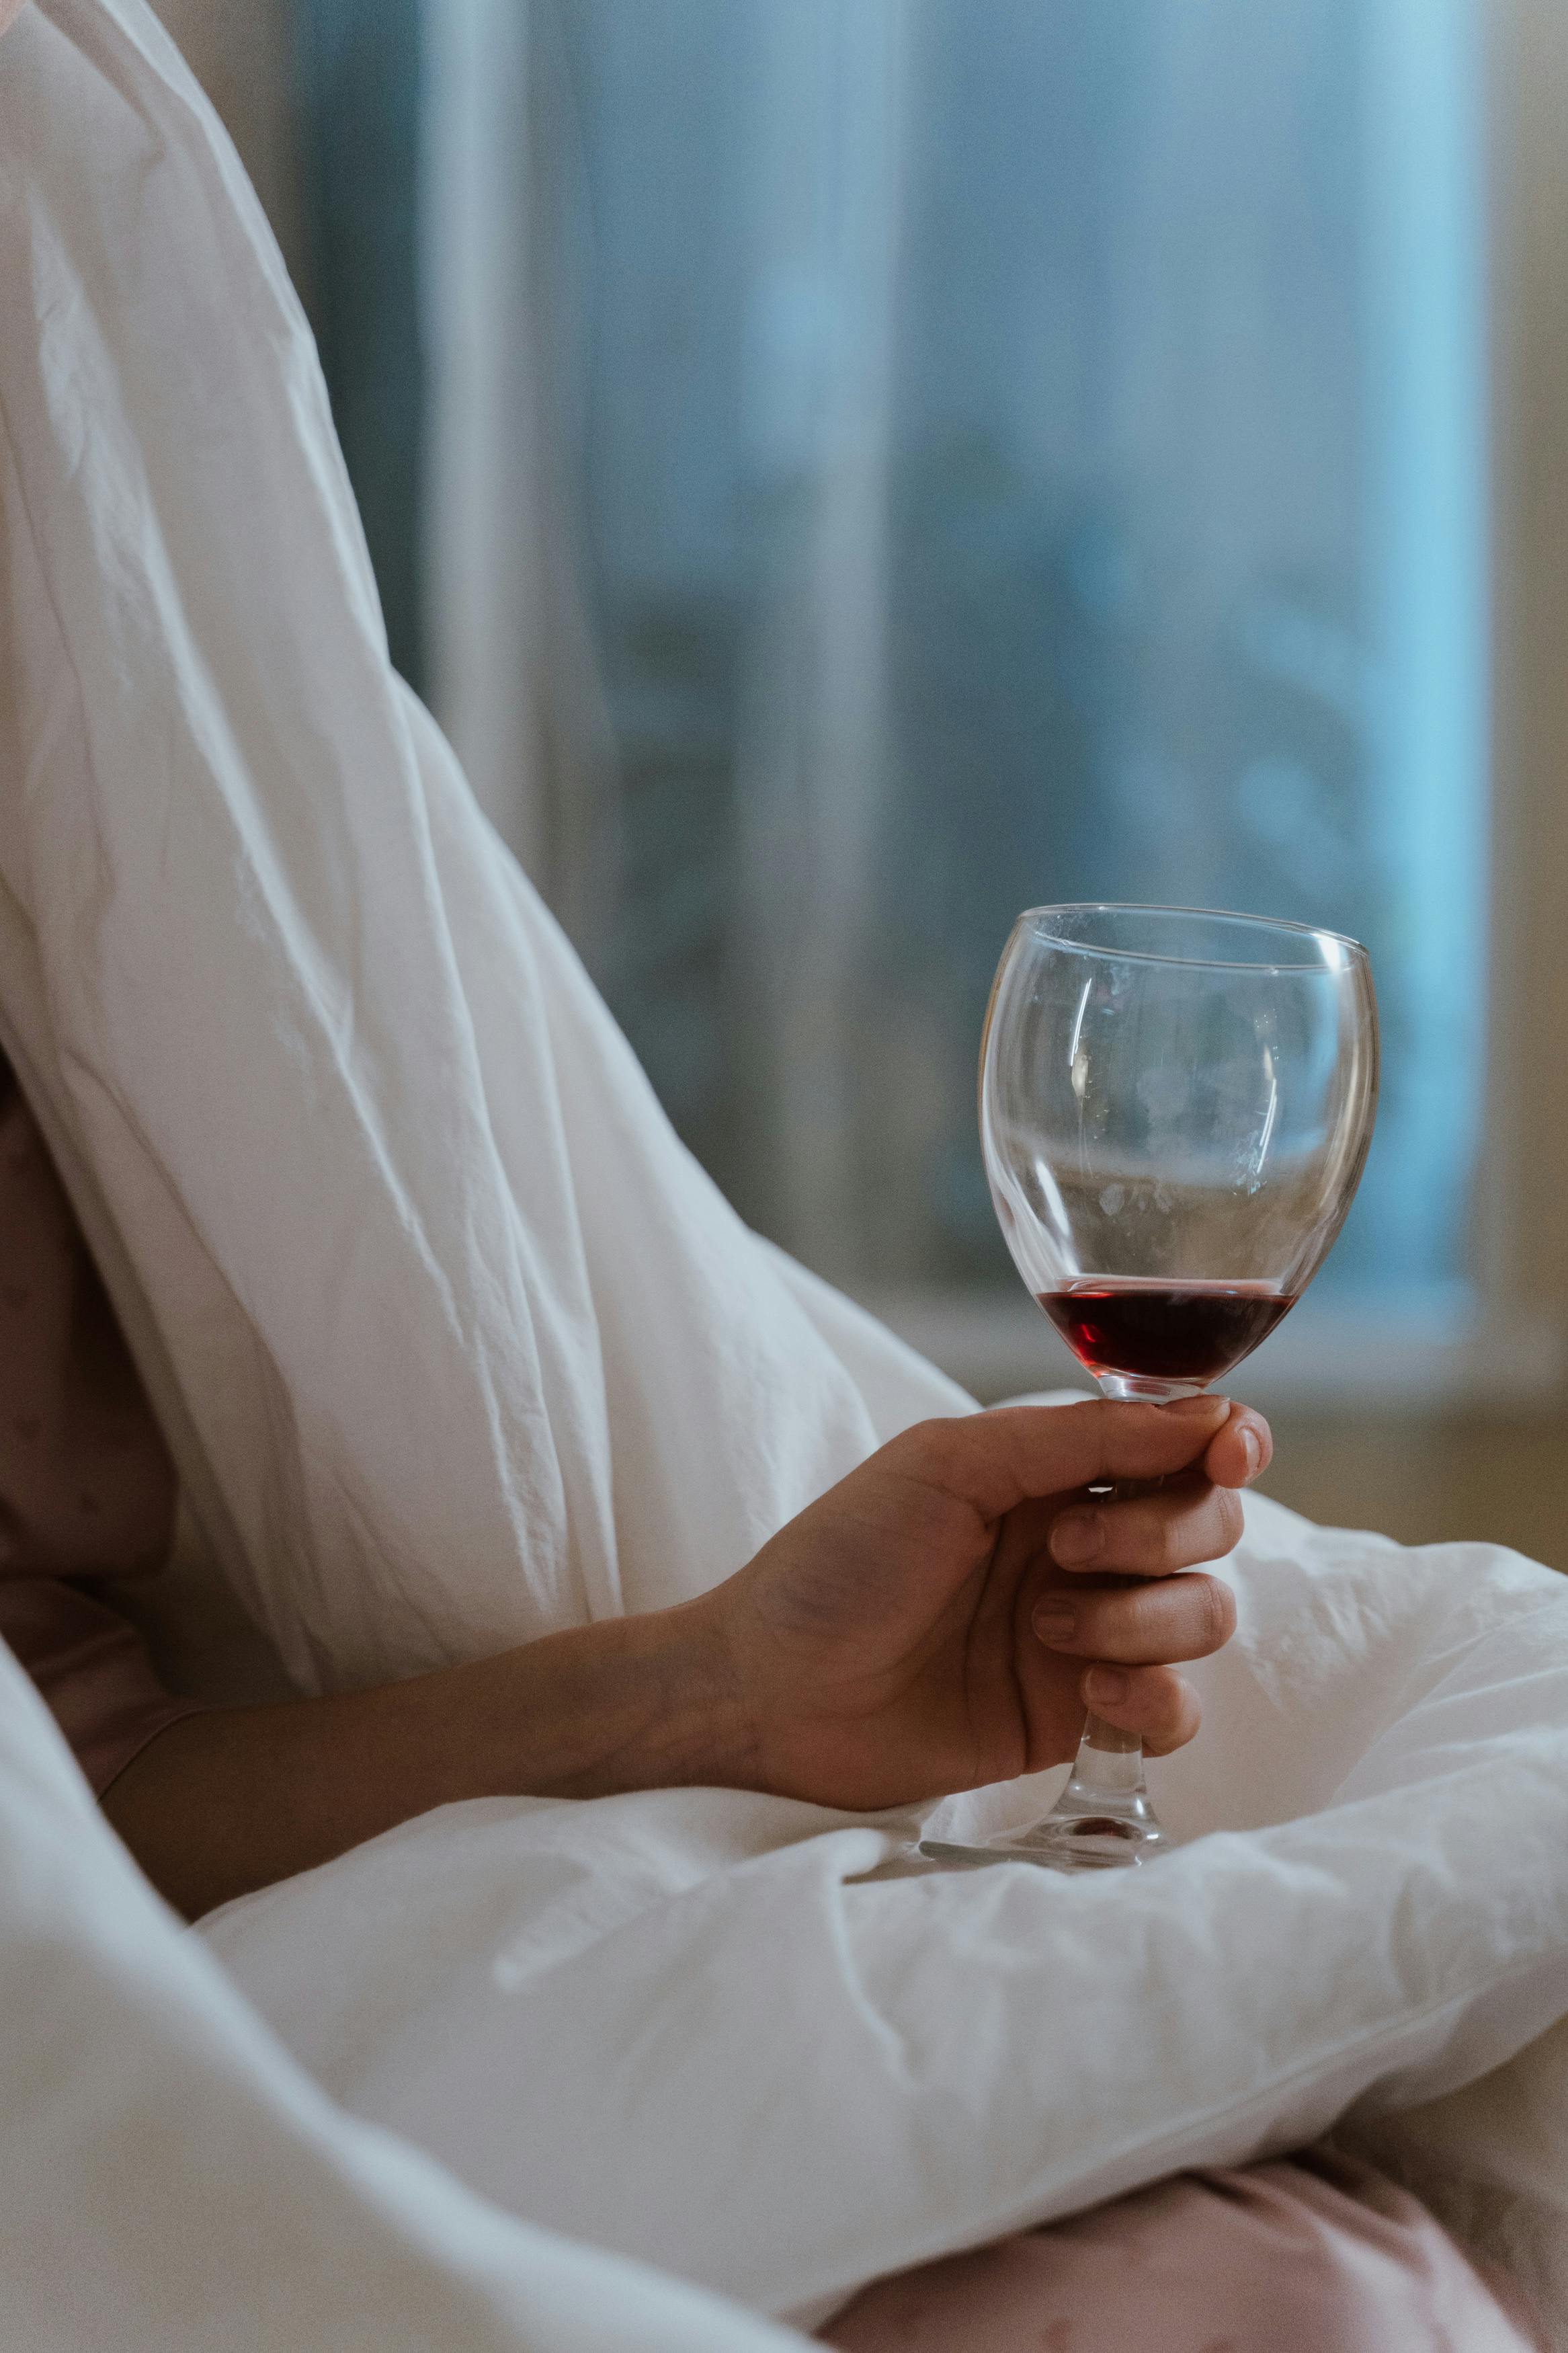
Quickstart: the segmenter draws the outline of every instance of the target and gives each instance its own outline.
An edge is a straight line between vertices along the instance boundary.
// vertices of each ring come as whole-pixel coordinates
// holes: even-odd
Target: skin
[[[715,1785],[762,1790],[855,1810],[879,1809],[1039,1769],[1073,1755],[1088,1705],[1160,1755],[1197,1731],[1199,1704],[1174,1664],[1216,1651],[1234,1630],[1234,1604],[1224,1582],[1190,1570],[1229,1551],[1242,1531],[1238,1490],[1268,1464],[1272,1441],[1258,1414],[1207,1397],[1163,1408],[1090,1402],[1065,1409],[1019,1408],[924,1423],[895,1439],[781,1530],[743,1568],[707,1595],[681,1607],[561,1633],[493,1657],[368,1692],[194,1715],[166,1729],[118,1777],[104,1809],[153,1883],[187,1916],[319,1862],[438,1804],[490,1794],[589,1798],[656,1786]],[[1163,1478],[1159,1492],[1118,1500],[1088,1498],[1092,1483]]]

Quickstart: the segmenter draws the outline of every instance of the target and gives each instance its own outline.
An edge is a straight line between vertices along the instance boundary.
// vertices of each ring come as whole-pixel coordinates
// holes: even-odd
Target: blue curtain
[[[1373,951],[1387,1051],[1378,1142],[1330,1280],[1363,1291],[1461,1282],[1479,1116],[1484,987],[1485,446],[1473,0],[1430,0],[1419,46],[1394,0],[510,0],[530,37],[530,88],[550,130],[536,160],[563,221],[560,310],[582,352],[552,487],[573,524],[551,556],[589,613],[613,759],[607,913],[584,951],[677,1125],[746,1218],[849,1288],[1010,1285],[973,1131],[973,1054],[994,961],[1018,905],[1082,896],[1226,904],[1352,931]],[[421,683],[420,14],[417,0],[299,0],[320,343],[401,670]]]
[[[310,270],[307,294],[339,433],[374,563],[394,664],[418,691],[425,681],[421,623],[421,450],[424,417],[424,373],[416,281],[420,82],[420,0],[297,0],[297,47],[300,89],[301,157]]]

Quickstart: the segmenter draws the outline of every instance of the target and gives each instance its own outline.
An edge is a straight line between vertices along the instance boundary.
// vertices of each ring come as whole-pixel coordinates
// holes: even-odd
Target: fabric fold
[[[870,1322],[820,1317],[686,1155],[563,939],[481,818],[437,728],[390,671],[369,568],[308,332],[234,153],[149,11],[125,0],[45,0],[9,36],[0,70],[0,300],[11,322],[0,356],[9,571],[0,738],[0,990],[6,1027],[195,1499],[233,1581],[306,1688],[397,1674],[704,1588],[898,1425],[969,1401]]]
[[[0,1035],[83,1226],[191,1500],[237,1592],[306,1690],[388,1678],[704,1590],[899,1427],[973,1401],[742,1226],[678,1142],[563,937],[480,816],[438,729],[391,672],[363,546],[306,327],[231,147],[143,0],[33,0],[0,49]],[[1119,1884],[1060,1883],[1017,1867],[951,1880],[913,1874],[888,1822],[856,1824],[732,1791],[442,1810],[218,1918],[204,1957],[113,1908],[127,1888],[34,1743],[1,1747],[0,1958],[16,2017],[43,2018],[67,2088],[54,2099],[14,2028],[3,2056],[35,2105],[7,2144],[47,2158],[4,2227],[132,2228],[145,2206],[115,2202],[135,2119],[161,2119],[146,2183],[184,2211],[188,2091],[217,2177],[319,2256],[319,2311],[342,2310],[310,2202],[278,2191],[300,2145],[403,2184],[363,2243],[423,2295],[422,2183],[451,2246],[490,2227],[452,2174],[504,2205],[785,2310],[1195,2163],[1290,2146],[1345,2111],[1438,2109],[1568,2011],[1568,1638],[1561,1585],[1492,1546],[1405,1551],[1249,1504],[1238,1640],[1204,1670],[1205,1736],[1162,1770],[1161,1808],[1185,1850]],[[681,2299],[646,2326],[533,2241],[542,2352],[678,2340]],[[237,1983],[337,2100],[440,2158],[437,2174],[331,2111],[232,1994]],[[140,2341],[155,2343],[159,2282],[122,2236],[105,2240],[136,2282]],[[685,2342],[751,2342],[747,2324],[706,2305]],[[1498,2179],[1519,2150],[1516,2098],[1498,2132]],[[127,2040],[89,2031],[96,1988]]]

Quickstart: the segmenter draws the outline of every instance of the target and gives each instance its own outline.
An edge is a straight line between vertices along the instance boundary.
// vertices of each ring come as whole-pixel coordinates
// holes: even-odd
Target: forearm
[[[162,1732],[109,1788],[103,1810],[152,1881],[187,1916],[328,1860],[381,1831],[443,1803],[490,1795],[595,1797],[630,1788],[744,1780],[747,1733],[707,1605],[701,1604],[564,1632],[496,1657],[358,1694],[194,1715]]]

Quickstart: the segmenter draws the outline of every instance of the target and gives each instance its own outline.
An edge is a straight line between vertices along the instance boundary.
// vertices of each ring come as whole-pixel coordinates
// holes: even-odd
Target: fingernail
[[[1100,1514],[1089,1511],[1076,1510],[1066,1513],[1055,1522],[1050,1533],[1050,1550],[1058,1563],[1066,1567],[1077,1566],[1094,1558],[1102,1548],[1104,1538],[1103,1522]]]
[[[1206,1394],[1184,1397],[1171,1401],[1160,1409],[1167,1415],[1194,1417],[1202,1416],[1217,1419],[1227,1416],[1230,1410],[1228,1399]]]
[[[1127,1697],[1129,1687],[1129,1676],[1121,1670],[1100,1666],[1089,1670],[1085,1677],[1082,1688],[1087,1700],[1092,1704],[1117,1704]]]
[[[1058,1606],[1042,1606],[1033,1614],[1032,1624],[1037,1637],[1043,1642],[1048,1644],[1071,1641],[1077,1627],[1077,1614],[1072,1609]]]
[[[1261,1465],[1261,1450],[1257,1434],[1250,1425],[1243,1424],[1239,1433],[1243,1451],[1247,1460],[1248,1479],[1256,1477]]]

